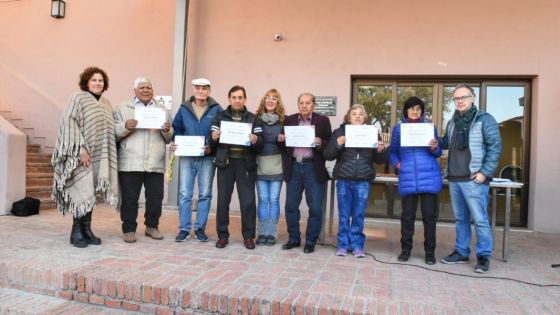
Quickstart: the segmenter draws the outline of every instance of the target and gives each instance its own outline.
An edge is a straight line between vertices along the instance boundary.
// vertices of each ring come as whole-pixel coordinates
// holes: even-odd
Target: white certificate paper
[[[307,126],[285,126],[284,128],[286,147],[315,147],[315,125],[309,125]]]
[[[204,156],[204,149],[205,143],[204,145],[205,137],[203,136],[175,136],[175,143],[177,146],[175,153],[176,156]]]
[[[375,126],[371,125],[345,125],[345,139],[346,137],[345,147],[368,148],[376,148],[378,144],[378,130]]]
[[[232,144],[237,145],[250,146],[250,140],[249,136],[252,132],[252,123],[231,122],[227,121],[222,121],[220,127],[220,132],[221,130],[219,141],[221,143]]]
[[[165,110],[155,107],[135,107],[135,120],[137,120],[136,128],[143,129],[161,129],[166,121],[166,115]]]
[[[430,142],[434,137],[434,125],[431,123],[402,123],[401,126],[401,133],[400,138],[401,146],[407,147],[420,146],[430,146]]]

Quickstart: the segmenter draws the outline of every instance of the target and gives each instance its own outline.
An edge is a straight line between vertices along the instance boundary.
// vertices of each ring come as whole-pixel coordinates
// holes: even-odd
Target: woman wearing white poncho
[[[91,232],[91,223],[92,211],[96,203],[96,194],[100,193],[104,196],[105,200],[118,209],[119,203],[118,173],[117,155],[112,107],[109,101],[100,95],[108,89],[108,77],[104,71],[95,67],[90,67],[85,69],[81,75],[79,84],[82,91],[71,96],[62,116],[60,122],[57,142],[53,154],[51,162],[54,167],[53,199],[57,202],[58,208],[64,215],[69,212],[73,215],[73,222],[70,243],[77,247],[86,247],[90,244],[99,245],[102,241]]]

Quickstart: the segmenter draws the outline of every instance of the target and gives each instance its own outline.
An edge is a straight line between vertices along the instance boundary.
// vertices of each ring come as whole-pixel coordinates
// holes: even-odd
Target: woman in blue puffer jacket
[[[401,125],[412,123],[426,123],[424,115],[425,103],[417,97],[410,97],[404,104],[402,121],[393,128],[389,157],[390,163],[399,174],[398,190],[402,198],[401,229],[401,253],[398,257],[399,261],[404,262],[408,260],[412,251],[414,228],[418,199],[420,200],[424,230],[424,238],[425,262],[429,265],[435,264],[436,230],[436,222],[438,215],[438,195],[442,187],[442,178],[437,158],[441,156],[442,148],[436,127],[434,126],[434,138],[424,146],[401,146]]]

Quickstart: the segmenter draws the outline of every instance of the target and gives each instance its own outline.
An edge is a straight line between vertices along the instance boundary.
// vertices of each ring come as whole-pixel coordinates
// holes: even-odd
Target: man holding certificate
[[[427,123],[424,115],[425,103],[417,97],[409,97],[404,104],[402,121],[393,128],[390,149],[390,161],[395,170],[399,174],[398,191],[402,198],[401,229],[401,247],[402,251],[398,257],[399,261],[404,262],[408,261],[412,251],[417,205],[420,200],[424,232],[425,264],[432,265],[436,263],[435,255],[436,241],[436,223],[438,216],[438,195],[442,187],[442,181],[440,169],[437,158],[441,156],[442,150],[437,130],[432,123]]]
[[[173,133],[165,107],[157,103],[153,98],[153,91],[151,81],[144,77],[138,77],[134,83],[135,97],[118,106],[114,114],[116,139],[118,143],[118,164],[119,182],[121,187],[122,203],[120,212],[122,224],[123,240],[128,243],[134,243],[136,239],[135,234],[137,226],[138,202],[142,186],[145,188],[145,235],[157,240],[162,240],[163,236],[158,229],[159,221],[161,214],[164,191],[164,179],[166,144],[171,142]],[[138,128],[146,121],[140,121],[135,118],[140,118],[135,112],[146,110],[162,113],[153,116],[163,116],[165,120],[158,122],[159,128]],[[156,121],[152,121],[147,125],[152,125]]]
[[[195,180],[196,178],[198,183],[198,193],[196,221],[194,225],[194,238],[200,242],[209,241],[205,231],[212,198],[212,190],[215,168],[213,163],[214,155],[210,147],[211,126],[217,114],[223,110],[219,103],[210,96],[211,82],[203,77],[192,80],[193,90],[193,95],[180,106],[173,121],[173,128],[175,132],[176,156],[179,156],[179,232],[175,239],[176,242],[185,242],[191,237],[192,221],[192,208]]]
[[[229,90],[228,99],[230,104],[227,109],[217,114],[212,126],[211,145],[215,152],[214,164],[218,167],[217,176],[218,199],[216,221],[218,239],[215,246],[222,249],[228,245],[230,235],[228,230],[229,220],[229,208],[234,187],[236,183],[240,205],[242,230],[244,245],[247,249],[255,249],[256,212],[255,185],[257,173],[256,155],[262,144],[262,127],[256,123],[256,116],[246,109],[246,93],[244,88],[240,86],[234,86]]]
[[[301,246],[300,224],[300,212],[299,208],[304,190],[309,210],[306,232],[306,242],[304,248],[304,253],[312,253],[320,233],[322,222],[322,206],[325,195],[325,185],[329,178],[325,165],[325,159],[322,152],[332,134],[329,118],[313,112],[315,108],[315,96],[309,93],[303,93],[298,98],[298,105],[299,113],[289,116],[285,119],[284,132],[277,137],[282,146],[284,178],[287,184],[285,214],[288,228],[289,240],[281,247],[286,250]]]

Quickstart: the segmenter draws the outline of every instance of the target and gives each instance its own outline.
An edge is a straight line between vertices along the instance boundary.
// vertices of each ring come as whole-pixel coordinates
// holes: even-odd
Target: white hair
[[[150,86],[152,85],[151,80],[149,78],[141,76],[136,79],[135,78],[134,85],[134,89],[137,89],[141,83],[146,83],[150,84]]]

